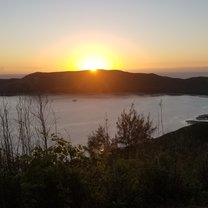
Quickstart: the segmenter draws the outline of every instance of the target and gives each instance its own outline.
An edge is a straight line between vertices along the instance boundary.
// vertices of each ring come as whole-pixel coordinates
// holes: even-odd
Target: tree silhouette
[[[153,126],[149,116],[145,119],[145,117],[137,112],[134,107],[134,104],[132,104],[131,107],[128,112],[124,110],[121,114],[116,124],[117,126],[117,133],[115,136],[115,143],[119,145],[125,146],[129,146],[147,141],[147,140],[151,139],[151,136],[155,129]]]
[[[88,138],[88,151],[92,157],[93,156],[99,155],[105,152],[110,148],[111,144],[111,142],[110,137],[108,133],[108,129],[106,127],[100,126],[99,126],[96,131],[93,131],[91,135]]]

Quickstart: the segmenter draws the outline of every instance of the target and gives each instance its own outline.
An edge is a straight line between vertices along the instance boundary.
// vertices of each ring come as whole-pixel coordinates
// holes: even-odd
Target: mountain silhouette
[[[0,94],[3,95],[34,94],[58,94],[62,93],[73,94],[100,94],[113,93],[117,94],[128,93],[136,94],[140,93],[149,94],[180,94],[203,95],[208,95],[208,77],[196,77],[185,79],[167,77],[154,74],[138,73],[132,73],[116,70],[97,70],[96,72],[86,71],[77,71],[42,73],[40,72],[33,73],[19,79],[0,79]]]

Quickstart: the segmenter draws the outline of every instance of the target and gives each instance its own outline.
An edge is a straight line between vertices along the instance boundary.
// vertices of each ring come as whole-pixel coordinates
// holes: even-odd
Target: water
[[[193,118],[200,114],[208,113],[208,97],[202,96],[190,96],[186,95],[180,96],[167,96],[169,95],[161,96],[138,96],[134,95],[118,96],[111,95],[101,96],[74,96],[71,95],[67,96],[50,96],[49,98],[52,102],[52,107],[56,117],[58,129],[63,135],[70,135],[70,138],[73,144],[86,144],[87,137],[91,132],[97,128],[99,124],[103,125],[107,116],[111,136],[115,135],[116,129],[116,122],[118,117],[124,109],[128,110],[133,102],[136,110],[140,113],[143,113],[146,117],[148,113],[153,121],[154,125],[158,127],[154,136],[159,136],[162,132],[160,120],[161,116],[159,104],[162,100],[162,116],[164,127],[164,132],[166,133],[187,125],[186,124],[185,120]],[[14,110],[19,97],[6,97],[6,99],[10,106],[10,110],[11,116],[15,117]]]

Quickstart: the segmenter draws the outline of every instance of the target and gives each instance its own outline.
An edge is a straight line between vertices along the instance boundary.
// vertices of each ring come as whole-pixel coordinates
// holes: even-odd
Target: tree
[[[45,150],[48,149],[48,145],[51,127],[50,127],[48,122],[50,114],[51,114],[51,107],[50,102],[47,96],[38,95],[36,98],[36,103],[35,107],[36,109],[34,113],[33,114],[36,118],[37,119],[37,123],[39,126],[39,128],[36,128],[38,135],[41,135],[43,141],[43,145]]]
[[[88,138],[88,150],[91,156],[99,155],[100,154],[105,152],[110,149],[111,143],[110,136],[109,136],[107,124],[105,127],[101,126],[99,126],[97,130],[92,132],[92,133]]]
[[[32,154],[33,144],[32,145],[33,141],[32,141],[34,134],[33,136],[32,125],[32,115],[31,108],[32,100],[31,98],[23,97],[20,96],[17,103],[16,107],[17,117],[16,122],[18,130],[18,143],[20,143],[20,153],[23,155],[30,155]],[[19,153],[19,148],[17,148],[17,153]]]
[[[139,114],[135,109],[133,103],[127,113],[125,110],[121,113],[121,115],[118,119],[117,124],[116,122],[117,128],[118,130],[116,135],[115,136],[115,143],[124,146],[130,146],[135,144],[142,143],[152,138],[151,136],[155,129],[155,127],[153,127],[152,121],[151,121],[149,116],[145,119],[146,118],[142,115],[144,114]]]

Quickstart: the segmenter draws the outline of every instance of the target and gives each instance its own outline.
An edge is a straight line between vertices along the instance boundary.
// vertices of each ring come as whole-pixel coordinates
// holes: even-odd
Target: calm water
[[[52,102],[52,107],[56,117],[58,129],[58,131],[65,135],[69,134],[73,144],[85,144],[87,140],[87,136],[101,124],[103,124],[106,117],[109,119],[109,130],[112,137],[115,133],[116,129],[116,121],[121,112],[125,109],[128,110],[132,103],[134,103],[136,109],[141,113],[147,116],[149,114],[155,126],[158,126],[155,136],[161,135],[161,125],[159,121],[161,116],[159,104],[162,100],[163,119],[164,129],[165,133],[175,130],[186,125],[185,120],[192,118],[200,114],[208,113],[208,97],[196,96],[190,96],[186,95],[182,96],[143,96],[130,95],[126,96],[50,96],[49,98]],[[11,117],[13,114],[18,97],[7,97],[6,99],[10,106]],[[73,100],[76,99],[76,102]]]

